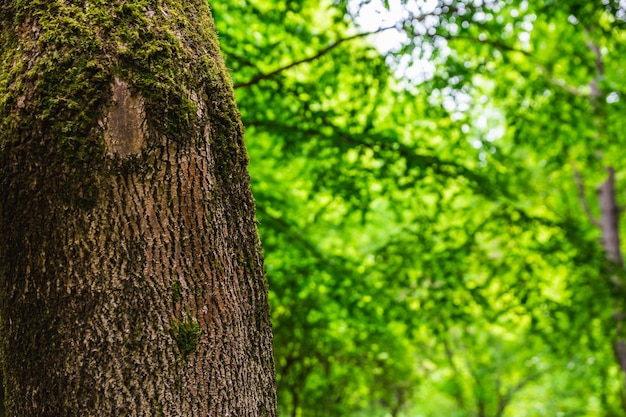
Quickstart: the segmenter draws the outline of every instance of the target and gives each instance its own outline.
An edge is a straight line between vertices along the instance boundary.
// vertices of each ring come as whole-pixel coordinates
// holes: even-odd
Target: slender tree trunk
[[[617,201],[617,196],[615,186],[615,172],[613,167],[607,168],[608,173],[608,177],[598,188],[599,203],[601,211],[600,225],[602,232],[602,240],[609,266],[609,270],[615,273],[611,278],[612,283],[615,287],[615,293],[620,295],[623,294],[624,283],[620,280],[619,276],[622,272],[624,267],[621,250],[619,222],[620,210]],[[626,338],[624,326],[625,315],[623,309],[622,297],[618,297],[618,305],[616,311],[614,311],[613,316],[616,322],[616,330],[613,345],[614,352],[616,360],[619,365],[622,372],[622,407],[626,409]]]
[[[0,2],[0,299],[2,358],[9,416],[275,416],[274,370],[267,294],[246,165],[243,131],[233,97],[232,85],[222,62],[210,12],[204,0],[123,0]]]
[[[616,361],[621,370],[622,384],[621,390],[622,408],[626,411],[626,337],[624,329],[624,304],[623,300],[624,284],[619,277],[623,272],[624,265],[621,250],[619,220],[620,222],[620,210],[618,203],[615,180],[615,168],[607,166],[608,178],[597,188],[601,215],[600,219],[596,223],[602,231],[602,244],[606,254],[609,271],[614,272],[610,279],[615,288],[615,297],[616,303],[613,315],[616,322],[616,329],[613,339],[613,348]],[[587,45],[594,55],[595,77],[590,83],[590,98],[591,106],[596,117],[596,123],[598,130],[599,143],[609,140],[606,127],[608,122],[604,108],[606,101],[606,94],[601,87],[601,83],[605,75],[604,63],[600,46],[592,39],[590,27],[584,31],[588,39]]]
[[[602,231],[602,242],[606,253],[607,259],[619,269],[623,268],[619,230],[619,222],[620,210],[617,201],[617,196],[615,186],[615,171],[613,167],[607,167],[608,177],[598,188],[598,196],[601,212],[601,216],[599,224]]]

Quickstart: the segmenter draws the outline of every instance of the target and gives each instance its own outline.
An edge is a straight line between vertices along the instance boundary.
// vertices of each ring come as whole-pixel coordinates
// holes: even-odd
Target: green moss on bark
[[[171,290],[172,300],[175,303],[179,303],[182,299],[182,286],[180,282],[178,281],[174,281],[171,286]]]
[[[60,191],[72,205],[84,209],[95,206],[99,195],[97,173],[108,166],[103,122],[110,102],[113,81],[116,77],[125,81],[133,93],[141,96],[144,102],[147,131],[146,153],[171,145],[200,144],[207,140],[202,126],[210,124],[212,151],[221,173],[234,168],[238,173],[247,163],[243,142],[243,129],[239,120],[230,115],[238,114],[232,92],[232,84],[220,58],[213,51],[219,50],[208,6],[203,0],[186,2],[139,0],[111,6],[104,1],[67,2],[59,0],[33,0],[26,2],[17,1],[0,7],[0,23],[3,34],[13,34],[0,40],[1,53],[0,82],[0,146],[15,145],[31,155],[39,155],[40,163],[48,165],[46,178],[54,178],[64,188]],[[189,16],[200,21],[189,23]]]
[[[172,322],[171,333],[175,340],[182,358],[185,359],[192,353],[196,351],[200,338],[201,331],[198,321],[189,314],[179,322],[175,320]]]

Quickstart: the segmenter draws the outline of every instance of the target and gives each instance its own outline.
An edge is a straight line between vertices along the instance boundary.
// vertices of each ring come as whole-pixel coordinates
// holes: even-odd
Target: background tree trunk
[[[222,62],[210,12],[204,0],[170,1],[62,1],[0,2],[1,57],[0,80],[0,201],[1,335],[8,416],[93,416],[97,415],[168,416],[275,416],[274,370],[267,294],[250,190],[242,128],[230,81]]]

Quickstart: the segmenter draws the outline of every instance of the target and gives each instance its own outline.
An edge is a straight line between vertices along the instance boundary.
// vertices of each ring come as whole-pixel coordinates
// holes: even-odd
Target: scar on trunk
[[[144,144],[144,132],[142,126],[145,118],[144,105],[141,96],[132,94],[127,83],[122,80],[115,78],[113,86],[113,95],[111,104],[106,118],[104,123],[105,127],[104,138],[107,148],[108,154],[112,156],[125,157],[131,155],[136,155],[140,153]]]

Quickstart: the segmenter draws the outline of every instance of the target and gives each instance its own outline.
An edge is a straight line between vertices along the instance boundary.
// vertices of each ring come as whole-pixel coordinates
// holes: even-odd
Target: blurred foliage
[[[624,416],[622,379],[611,348],[617,328],[612,313],[624,310],[624,290],[613,285],[600,241],[601,235],[585,211],[581,193],[593,214],[600,215],[593,189],[606,178],[605,166],[616,168],[618,190],[624,190],[626,171],[622,162],[626,144],[625,85],[626,11],[618,1],[546,0],[335,1],[241,0],[211,4],[247,133],[251,174],[270,285],[281,416]],[[373,26],[365,20],[378,8],[380,18]]]

